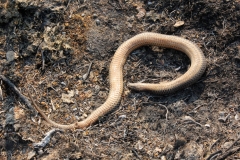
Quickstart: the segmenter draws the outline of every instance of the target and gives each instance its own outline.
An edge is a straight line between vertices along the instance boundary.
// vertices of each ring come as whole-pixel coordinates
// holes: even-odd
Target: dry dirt
[[[60,131],[47,124],[40,115],[31,110],[8,85],[1,81],[0,126],[0,159],[63,159],[67,160],[80,159],[120,159],[124,160],[133,159],[184,159],[188,160],[209,159],[240,159],[240,14],[240,0],[234,0],[118,0],[56,0],[52,1],[42,0],[0,0],[0,74],[6,76],[26,98],[28,89],[37,103],[51,119],[63,124],[69,124],[83,119],[106,100],[109,89],[108,71],[111,58],[118,47],[126,40],[139,33],[146,31],[179,36],[186,38],[194,42],[202,49],[207,60],[207,70],[199,81],[185,89],[169,95],[160,96],[145,92],[141,93],[130,91],[126,86],[127,82],[135,82],[143,80],[156,83],[165,80],[171,80],[181,75],[188,69],[190,61],[183,53],[170,49],[165,49],[151,46],[139,48],[130,55],[124,68],[124,92],[121,103],[109,114],[100,118],[96,124],[84,130],[72,130]],[[91,62],[93,63],[88,78],[83,81],[83,76],[87,71]],[[173,26],[181,21],[185,23],[179,26]],[[47,143],[39,146],[43,139]]]

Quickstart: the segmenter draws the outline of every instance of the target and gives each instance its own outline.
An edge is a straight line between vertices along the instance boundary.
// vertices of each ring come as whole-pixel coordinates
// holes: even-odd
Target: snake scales
[[[198,46],[192,42],[186,39],[180,37],[160,34],[154,33],[145,32],[137,35],[126,41],[119,47],[115,53],[111,62],[109,71],[110,83],[110,91],[107,100],[98,108],[94,111],[84,120],[67,125],[58,124],[47,117],[43,111],[37,106],[32,97],[30,93],[29,96],[38,112],[42,115],[45,120],[53,126],[64,129],[85,128],[96,122],[98,118],[106,114],[111,110],[120,102],[123,90],[123,67],[125,63],[128,56],[132,51],[141,46],[152,45],[175,49],[183,52],[190,58],[191,62],[191,66],[187,72],[181,76],[174,80],[169,82],[162,82],[158,84],[142,83],[129,83],[128,86],[131,89],[139,91],[149,91],[153,92],[157,94],[166,94],[174,92],[191,84],[197,81],[201,77],[204,72],[206,68],[206,61],[204,56],[202,52]]]

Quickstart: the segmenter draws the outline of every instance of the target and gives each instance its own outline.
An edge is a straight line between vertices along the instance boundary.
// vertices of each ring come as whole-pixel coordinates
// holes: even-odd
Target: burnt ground
[[[88,115],[105,101],[109,90],[109,83],[108,72],[111,59],[118,47],[126,40],[139,33],[146,31],[179,36],[186,38],[194,42],[202,49],[207,60],[207,67],[206,71],[200,80],[194,84],[173,94],[160,96],[145,92],[141,93],[131,91],[126,87],[127,82],[135,82],[143,80],[147,82],[158,82],[172,79],[183,74],[189,66],[190,61],[184,54],[174,50],[149,46],[139,48],[130,55],[124,68],[124,91],[121,103],[109,114],[103,117],[94,125],[84,130],[53,131],[54,127],[48,125],[39,114],[35,116],[34,112],[23,103],[15,92],[5,83],[1,81],[0,134],[0,159],[147,159],[215,159],[240,159],[240,71],[240,0],[187,0],[183,1],[167,0],[158,1],[136,0],[78,0],[60,1],[0,0],[0,74],[6,76],[19,90],[24,95],[28,97],[26,90],[30,91],[35,100],[48,116],[59,123],[68,124],[84,119]],[[54,131],[46,146],[36,146],[36,143],[41,142],[47,132]],[[88,79],[83,80],[83,76],[87,71],[91,62],[93,62]],[[179,26],[174,25],[180,21],[185,21]]]

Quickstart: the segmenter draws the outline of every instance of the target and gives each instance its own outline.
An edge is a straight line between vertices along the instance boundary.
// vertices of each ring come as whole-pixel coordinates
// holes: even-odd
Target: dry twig
[[[231,148],[233,149],[229,150],[222,155],[222,156],[217,159],[218,160],[224,160],[229,156],[234,154],[235,153],[240,151],[240,147],[234,147],[236,148]]]
[[[50,141],[51,137],[53,134],[54,133],[58,131],[64,132],[61,130],[57,129],[53,129],[51,130],[45,134],[45,136],[40,142],[36,143],[33,144],[34,148],[42,148],[46,146]]]
[[[42,61],[42,70],[46,69],[45,68],[45,60],[44,51],[41,51]]]
[[[30,102],[17,88],[14,84],[3,75],[0,75],[0,79],[2,79],[2,81],[8,85],[18,96],[26,105],[28,108],[34,112],[34,114],[36,114],[36,110],[32,106]]]
[[[161,106],[165,108],[166,110],[166,115],[165,113],[166,120],[167,122],[168,118],[168,113],[169,113],[168,109],[165,105],[159,104]]]
[[[88,68],[87,73],[84,74],[82,78],[83,78],[84,81],[87,79],[90,73],[90,72],[93,62],[91,62]]]
[[[223,160],[225,159],[229,156],[239,151],[240,151],[240,147],[234,147],[233,149],[233,146],[240,140],[240,136],[238,139],[234,141],[232,145],[224,151],[220,150],[217,151],[210,155],[207,159],[207,160],[211,160],[215,158],[217,158],[217,160]],[[219,157],[217,156],[222,155]]]
[[[211,154],[206,160],[212,160],[222,153],[222,151],[220,150],[218,151],[217,151]]]

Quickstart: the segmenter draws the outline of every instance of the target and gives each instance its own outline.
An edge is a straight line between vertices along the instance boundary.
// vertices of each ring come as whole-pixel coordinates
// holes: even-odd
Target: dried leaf
[[[25,115],[25,113],[23,109],[19,107],[14,107],[14,117],[16,120],[19,119],[23,118]]]
[[[74,99],[71,97],[73,97],[75,93],[74,90],[68,91],[68,94],[66,94],[62,93],[62,98],[60,98],[64,101],[62,102],[69,103],[74,103]]]
[[[162,149],[158,147],[156,147],[154,151],[157,152],[161,153],[162,151]]]
[[[161,17],[160,14],[156,13],[152,10],[146,13],[146,17],[147,17],[155,22],[156,20],[160,20]]]
[[[142,150],[144,147],[143,143],[141,143],[143,142],[139,140],[136,144],[135,147],[136,148],[139,150]]]
[[[146,13],[146,11],[143,7],[143,3],[137,3],[135,4],[137,11],[138,9],[138,14],[135,16],[139,19],[140,19],[144,17]]]
[[[146,10],[143,8],[137,8],[138,12],[138,14],[136,15],[138,19],[140,19],[144,17],[146,13]]]

